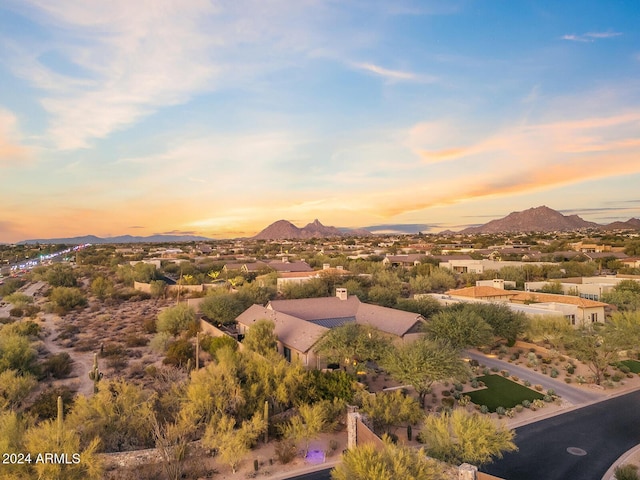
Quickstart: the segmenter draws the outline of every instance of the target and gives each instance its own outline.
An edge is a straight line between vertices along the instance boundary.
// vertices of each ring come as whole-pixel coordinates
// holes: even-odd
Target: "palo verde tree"
[[[259,319],[252,325],[246,333],[243,343],[244,347],[263,356],[268,356],[275,352],[277,348],[277,338],[274,332],[275,326],[274,322],[268,319]]]
[[[332,480],[369,480],[373,479],[434,480],[443,480],[452,478],[452,473],[447,473],[445,468],[435,460],[426,456],[424,449],[417,450],[409,447],[394,445],[386,435],[384,441],[384,447],[380,449],[369,443],[360,445],[344,454],[342,462],[335,467],[331,474]]]
[[[567,351],[577,359],[585,363],[593,375],[594,382],[600,386],[609,365],[618,359],[618,353],[622,344],[623,340],[615,329],[610,327],[597,324],[594,324],[587,327],[580,328],[567,333],[564,340],[564,344]]]
[[[416,401],[411,397],[404,394],[399,389],[392,392],[381,392],[374,394],[363,393],[360,397],[361,399],[361,409],[373,423],[374,429],[377,433],[392,433],[390,428],[406,425],[413,425],[419,422],[424,416],[424,412]]]
[[[444,412],[439,415],[430,415],[426,417],[419,438],[425,445],[426,453],[432,457],[454,465],[459,465],[464,462],[476,465],[483,465],[489,463],[495,458],[502,458],[504,452],[516,451],[517,447],[514,443],[515,432],[504,425],[495,423],[490,417],[481,415],[476,412],[471,413],[461,409],[455,409],[450,412]]]
[[[427,338],[421,338],[411,343],[396,347],[390,348],[382,360],[382,367],[393,377],[398,381],[412,385],[419,395],[423,408],[425,397],[430,391],[433,382],[454,379],[460,379],[468,377],[468,366],[462,361],[459,351],[446,343],[431,340]]]

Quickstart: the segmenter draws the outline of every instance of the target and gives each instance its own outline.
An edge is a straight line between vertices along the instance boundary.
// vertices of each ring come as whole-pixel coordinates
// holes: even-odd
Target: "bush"
[[[281,464],[288,464],[296,457],[297,453],[297,449],[294,441],[290,439],[284,439],[277,442],[275,446],[275,453],[276,457]]]
[[[460,383],[456,383],[455,382],[454,387],[457,392],[462,392],[463,388],[464,388],[462,384]]]
[[[625,376],[619,373],[615,373],[611,378],[612,381],[616,382],[620,382]]]
[[[149,340],[145,337],[133,334],[129,334],[125,339],[125,345],[130,348],[146,346],[149,342]]]
[[[534,387],[535,390],[540,392],[540,391],[544,390],[543,389],[542,385],[536,384]]]
[[[531,406],[531,401],[525,399],[525,400],[522,401],[522,406],[525,408],[530,408]]]
[[[70,374],[72,370],[73,361],[68,353],[64,352],[60,352],[49,357],[44,364],[44,373],[49,374],[57,379],[64,378]]]
[[[564,382],[568,384],[572,383],[572,379],[569,377],[565,377],[564,381],[566,381]]]
[[[451,396],[451,392],[447,390],[445,390],[442,392],[442,396],[444,397],[448,397]]]
[[[29,409],[29,412],[35,415],[42,420],[57,418],[57,400],[58,396],[61,396],[63,400],[63,411],[66,415],[71,409],[73,405],[75,397],[75,392],[66,386],[57,386],[43,391],[36,399],[33,404]]]
[[[529,387],[531,386],[531,382],[527,380],[524,381],[524,386]]]
[[[506,414],[506,409],[504,407],[500,406],[496,408],[496,413],[500,416],[502,416]]]
[[[568,374],[572,375],[573,374],[575,373],[575,366],[571,364],[569,364],[566,369]]]
[[[554,389],[548,389],[547,391],[547,395],[554,396],[556,395],[556,393]]]
[[[145,318],[143,322],[143,331],[148,334],[153,334],[157,332],[157,329],[156,320],[152,318]]]
[[[551,372],[550,374],[551,378],[557,378],[559,374],[558,370],[556,368],[552,368]]]
[[[488,414],[489,412],[489,408],[485,405],[481,405],[480,408],[480,412],[483,414]]]
[[[194,346],[188,340],[180,339],[170,343],[167,349],[166,358],[163,359],[163,363],[167,365],[182,366],[186,366],[189,360],[193,361],[195,353]]]
[[[13,317],[19,318],[23,316],[23,309],[20,307],[14,307],[10,309],[9,314],[12,318]]]
[[[636,465],[628,464],[627,465],[617,466],[614,471],[615,479],[618,480],[640,480],[640,477],[638,473],[638,468]]]
[[[550,395],[546,395],[543,397],[543,401],[549,403],[553,401],[553,397]]]

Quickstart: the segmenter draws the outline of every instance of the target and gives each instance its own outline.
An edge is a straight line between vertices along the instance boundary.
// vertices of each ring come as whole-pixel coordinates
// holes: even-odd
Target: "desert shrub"
[[[67,352],[60,352],[49,357],[44,363],[44,373],[52,376],[58,379],[67,377],[71,373],[73,366],[73,360]]]
[[[500,416],[502,416],[506,414],[506,409],[504,407],[500,406],[498,406],[495,412]]]
[[[63,411],[66,415],[71,409],[73,405],[75,397],[75,392],[66,386],[56,386],[45,390],[36,398],[33,404],[29,409],[29,412],[42,420],[57,418],[57,400],[58,396],[61,396],[63,401]]]
[[[460,383],[455,383],[454,386],[455,390],[459,392],[461,392],[463,389],[463,385]]]
[[[470,383],[470,386],[475,389],[479,387],[479,383],[477,379],[474,378]]]
[[[531,401],[530,401],[526,399],[522,401],[522,406],[525,408],[530,408],[531,406]]]
[[[130,334],[125,337],[125,345],[130,348],[146,346],[149,342],[147,338],[145,337],[133,334]]]
[[[101,356],[104,357],[121,356],[127,354],[123,346],[119,344],[114,343],[110,343],[104,345],[101,349]]]
[[[524,384],[526,387],[530,387],[531,386],[531,382],[527,380],[526,381],[525,379]]]
[[[296,457],[297,453],[297,448],[295,442],[291,439],[286,439],[278,441],[275,446],[275,454],[278,461],[283,464],[288,464]]]
[[[565,377],[564,381],[566,381],[564,382],[568,384],[572,383],[572,379],[569,377]]]
[[[156,320],[152,318],[145,318],[142,325],[143,327],[143,331],[148,334],[153,334],[157,332],[157,329]]]
[[[638,473],[638,466],[631,464],[627,464],[625,465],[617,466],[614,471],[615,479],[618,480],[640,480],[640,477]]]
[[[481,405],[480,408],[480,412],[483,414],[488,414],[489,412],[489,410],[488,406],[484,405]]]
[[[129,361],[126,355],[122,354],[117,355],[112,355],[108,357],[106,363],[108,367],[117,370],[121,370],[127,367]]]
[[[567,373],[571,375],[575,373],[575,366],[571,364],[569,364],[566,368]]]
[[[557,378],[559,374],[559,372],[556,368],[552,368],[550,374],[551,378]]]
[[[20,307],[14,307],[10,309],[9,314],[12,318],[13,317],[19,318],[23,316],[23,309]]]
[[[616,373],[612,375],[611,380],[615,382],[617,382],[621,381],[624,377],[623,375],[619,373]]]
[[[630,372],[630,368],[626,365],[623,364],[619,366],[619,370],[623,373],[626,374]]]
[[[225,335],[223,336],[213,338],[209,337],[209,341],[202,341],[205,339],[201,339],[201,343],[202,349],[208,352],[214,357],[219,349],[226,347],[230,348],[233,350],[237,350],[238,346],[238,342],[234,339]]]
[[[163,353],[165,352],[173,336],[168,332],[159,332],[151,339],[150,343],[150,347],[154,352]]]
[[[518,413],[522,412],[524,408],[522,404],[518,404],[514,407],[516,412]]]
[[[544,395],[543,400],[545,402],[549,403],[553,401],[553,397],[550,395]]]
[[[163,363],[167,365],[182,366],[186,365],[189,360],[193,360],[195,352],[194,347],[188,340],[180,339],[169,344],[167,348],[166,357],[163,359]]]
[[[538,391],[542,391],[543,389],[542,385],[536,384],[534,387],[535,390]]]
[[[442,406],[445,408],[452,409],[455,401],[454,398],[448,397],[447,398],[443,398],[441,401]]]
[[[544,400],[540,399],[536,399],[532,401],[532,406],[538,408],[542,408],[546,405],[545,404]]]

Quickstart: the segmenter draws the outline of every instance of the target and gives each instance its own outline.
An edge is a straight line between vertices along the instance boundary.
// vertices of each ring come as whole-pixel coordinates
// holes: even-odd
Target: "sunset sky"
[[[162,0],[2,0],[0,12],[0,242],[91,234],[102,236],[190,233],[217,238],[250,236],[280,218],[302,226],[318,217],[326,226],[391,228],[407,223],[422,231],[459,229],[541,204],[600,223],[640,216],[640,10],[637,1],[485,1]]]

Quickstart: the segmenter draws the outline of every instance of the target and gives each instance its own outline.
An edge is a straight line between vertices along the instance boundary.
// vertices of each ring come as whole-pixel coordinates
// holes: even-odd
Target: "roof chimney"
[[[348,296],[348,293],[346,288],[336,288],[336,297],[340,299],[341,300],[347,300]]]

